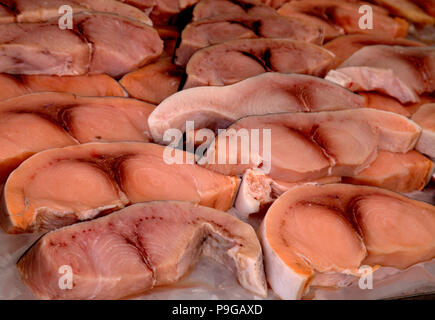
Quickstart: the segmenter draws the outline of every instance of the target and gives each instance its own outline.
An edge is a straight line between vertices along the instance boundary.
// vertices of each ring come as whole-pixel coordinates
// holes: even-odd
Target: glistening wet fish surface
[[[265,257],[265,265],[268,281],[275,293],[284,299],[298,299],[304,296],[310,286],[331,287],[344,286],[361,275],[359,268],[363,265],[369,266],[376,274],[376,269],[383,266],[404,269],[423,261],[429,261],[435,257],[435,206],[426,203],[412,200],[396,193],[379,188],[337,184],[328,185],[306,185],[293,188],[281,196],[269,209],[260,228],[260,235]]]
[[[91,143],[47,150],[39,153],[28,159],[12,172],[5,184],[0,214],[0,222],[5,231],[10,233],[33,232],[39,230],[50,230],[107,214],[134,203],[156,200],[183,200],[226,211],[231,207],[239,185],[239,178],[219,174],[188,162],[188,154],[182,151],[150,143],[128,142],[114,142],[112,143]],[[169,162],[178,158],[182,164]]]
[[[232,269],[241,286],[260,296],[266,296],[266,285],[263,267],[261,247],[255,232],[251,226],[224,212],[186,202],[168,201],[156,201],[131,206],[105,217],[61,229],[44,235],[18,262],[18,268],[23,281],[39,298],[52,299],[116,299],[143,293],[157,286],[168,285],[176,282],[193,267],[201,255],[209,256]],[[59,286],[58,271],[61,266],[70,266],[71,272],[72,289],[64,290]]]
[[[105,73],[116,78],[157,59],[163,51],[163,43],[155,29],[139,21],[111,14],[83,12],[74,15],[74,28],[63,30],[59,28],[57,19],[39,23],[13,23],[1,25],[0,34],[0,72],[15,74],[40,75],[56,75],[60,76],[69,75],[101,74]]]
[[[154,141],[164,144],[163,138],[165,131],[169,129],[177,129],[184,132],[187,121],[194,121],[195,129],[208,128],[214,130],[225,128],[237,120],[247,116],[286,112],[311,112],[327,110],[335,110],[360,108],[364,106],[364,99],[360,96],[331,82],[313,76],[268,72],[239,82],[228,86],[217,86],[199,87],[183,90],[169,97],[162,102],[149,117],[149,125]]]
[[[59,93],[48,92],[44,93],[36,93],[0,101],[0,183],[4,183],[10,172],[26,159],[36,153],[47,149],[92,142],[131,141],[147,142],[151,140],[147,120],[149,115],[154,109],[154,105],[133,99],[117,97],[81,97],[67,93]]]

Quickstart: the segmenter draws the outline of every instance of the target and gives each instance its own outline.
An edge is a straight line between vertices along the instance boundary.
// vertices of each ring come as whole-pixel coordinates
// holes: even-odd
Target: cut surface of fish
[[[419,102],[415,103],[402,104],[396,99],[390,96],[376,92],[358,92],[358,94],[364,97],[366,102],[366,107],[381,110],[397,113],[405,116],[409,118],[423,105],[426,104],[435,103],[435,97],[430,94],[427,94],[419,96]]]
[[[416,149],[434,159],[435,159],[435,103],[421,105],[418,110],[413,114],[412,119],[414,121],[421,126],[423,130],[420,138],[417,144]]]
[[[331,70],[325,78],[337,83],[353,91],[377,91],[391,96],[397,99],[402,103],[418,102],[420,94],[433,92],[435,89],[435,51],[430,47],[412,47],[394,46],[376,45],[362,48],[356,52],[335,70]]]
[[[324,28],[325,32],[325,39],[329,40],[345,34],[363,33],[367,34],[382,35],[388,37],[405,37],[408,29],[408,24],[405,20],[398,18],[393,18],[388,15],[388,11],[381,7],[369,4],[372,9],[373,17],[373,24],[372,28],[360,28],[360,20],[362,16],[359,10],[362,5],[367,5],[367,2],[326,0],[306,0],[302,1],[292,1],[282,6],[278,11],[278,13],[285,16],[298,17]]]
[[[17,266],[23,281],[37,297],[45,299],[117,299],[139,294],[158,286],[174,284],[196,264],[201,255],[208,256],[232,269],[241,286],[261,297],[266,296],[266,284],[263,266],[261,247],[255,232],[251,226],[224,212],[186,202],[170,201],[155,201],[133,205],[107,216],[47,233],[19,260]],[[72,272],[73,289],[61,290],[57,276],[60,266],[71,266]]]
[[[114,77],[120,76],[157,59],[163,51],[163,44],[156,30],[149,26],[136,20],[110,14],[84,12],[74,15],[74,29],[60,30],[57,19],[48,22],[38,23],[17,23],[3,24],[0,30],[0,72],[15,74],[66,75],[100,74],[105,73]]]
[[[26,94],[42,92],[67,92],[83,96],[118,96],[123,97],[126,95],[123,89],[117,81],[107,75],[71,76],[56,77],[58,76],[18,75],[0,74],[0,87],[4,89],[0,93],[0,100],[11,98]]]
[[[278,15],[276,11],[272,8],[256,0],[202,0],[194,7],[193,14],[193,21],[204,19],[226,14],[249,15],[255,16],[272,15]]]
[[[376,159],[377,150],[406,153],[414,148],[420,136],[421,128],[411,120],[398,114],[366,108],[308,113],[301,112],[293,113],[282,113],[242,118],[227,128],[227,132],[222,133],[216,137],[214,142],[207,151],[207,155],[201,161],[205,166],[223,174],[242,175],[247,168],[260,168],[265,165],[270,169],[269,175],[281,181],[294,182],[320,178],[326,175],[337,175],[341,176],[352,175],[360,171]],[[257,150],[241,146],[242,139],[233,140],[241,129],[246,129],[250,137],[252,129],[270,129],[270,155],[264,155],[262,146]],[[237,154],[235,164],[230,164],[228,157],[233,156],[228,153],[219,156],[219,143],[226,143],[227,149],[231,142],[235,143]],[[217,159],[224,156],[228,158],[225,164],[220,164]],[[263,145],[263,135],[260,131],[259,138],[259,146]],[[242,159],[249,159],[249,163],[244,164]],[[234,135],[229,132],[233,129]]]
[[[402,38],[392,38],[387,36],[377,35],[373,35],[353,34],[351,35],[347,35],[341,36],[330,41],[325,44],[324,48],[332,52],[335,56],[334,63],[330,68],[335,68],[337,67],[346,60],[354,53],[360,49],[366,46],[377,45],[392,45],[416,47],[425,45],[423,43]]]
[[[319,76],[323,75],[333,61],[333,54],[319,46],[307,42],[284,39],[240,39],[226,42],[221,44],[217,44],[197,51],[190,59],[186,67],[187,78],[184,88],[212,85],[225,85],[232,84],[250,77],[266,72],[298,73]]]
[[[80,97],[66,93],[36,93],[9,99],[0,102],[0,141],[1,145],[0,160],[0,183],[4,182],[11,171],[27,158],[36,153],[47,149],[92,142],[132,141],[147,142],[151,140],[147,120],[148,116],[154,109],[153,105],[133,99],[112,97]]]
[[[401,193],[407,193],[422,190],[430,181],[434,172],[435,167],[433,162],[428,158],[416,151],[412,150],[406,153],[397,153],[379,150],[376,159],[367,167],[352,176],[327,176],[307,182],[284,182],[277,179],[272,179],[266,174],[260,170],[256,169],[250,169],[246,170],[242,178],[241,184],[236,198],[235,205],[239,216],[247,218],[251,214],[262,212],[266,209],[282,194],[291,188],[304,183],[319,184],[328,184],[342,182],[351,184],[373,186],[382,188]]]
[[[129,94],[129,96],[155,104],[158,104],[168,97],[177,92],[184,72],[183,70],[172,63],[172,57],[163,57],[156,62],[145,66],[124,76],[120,81],[121,84]]]
[[[191,56],[198,50],[205,47],[231,40],[257,38],[276,38],[297,40],[304,41],[321,45],[323,40],[323,30],[309,23],[299,20],[275,15],[259,16],[227,14],[192,22],[185,27],[181,35],[181,42],[176,51],[176,56],[175,63],[184,67],[188,62]]]
[[[185,132],[186,121],[194,121],[195,129],[208,128],[214,130],[223,129],[237,120],[246,116],[285,112],[304,112],[345,109],[360,108],[364,106],[364,99],[360,96],[331,82],[312,76],[269,72],[244,80],[232,85],[224,86],[215,86],[190,88],[179,92],[169,97],[159,104],[148,120],[153,139],[159,143],[165,143],[163,137],[167,129],[177,129]]]
[[[381,110],[392,112],[400,114],[409,118],[412,114],[412,108],[408,108],[402,104],[396,99],[390,96],[375,92],[357,92],[365,98],[367,108],[371,108]]]
[[[397,192],[405,193],[414,191],[421,190],[429,183],[434,172],[434,165],[432,161],[415,150],[404,153],[396,153],[385,151],[379,151],[375,160],[366,168],[357,174],[351,177],[343,177],[343,182],[348,183],[380,187]]]
[[[433,259],[435,255],[435,207],[427,203],[412,200],[396,193],[381,188],[358,186],[343,184],[331,184],[327,185],[305,185],[292,188],[275,201],[269,209],[263,221],[259,231],[265,258],[265,267],[267,279],[274,292],[284,299],[300,299],[311,286],[335,288],[345,286],[350,279],[358,279],[362,274],[360,266],[368,266],[376,274],[378,268],[383,266],[405,269],[415,264]]]
[[[374,2],[388,9],[392,13],[403,17],[413,22],[423,24],[435,24],[435,1],[431,0],[410,0],[412,1],[404,0],[375,0]]]
[[[134,7],[116,0],[5,0],[0,2],[0,6],[7,9],[12,14],[14,22],[45,22],[53,19],[57,19],[63,14],[59,14],[59,10],[63,5],[67,5],[73,9],[73,15],[84,11],[91,11],[109,13],[131,18],[152,26],[152,22],[146,13]],[[2,19],[0,19],[0,23],[3,23]]]
[[[219,173],[231,175],[245,175],[236,199],[236,206],[242,217],[254,213],[265,204],[269,203],[284,190],[304,182],[319,183],[328,183],[332,181],[321,181],[328,178],[352,177],[357,175],[376,161],[379,151],[402,153],[410,151],[414,148],[420,136],[421,128],[408,118],[394,113],[365,108],[336,111],[326,111],[311,113],[282,113],[242,118],[227,128],[226,132],[220,133],[210,145],[204,157],[198,160],[199,164]],[[427,176],[432,167],[431,161],[421,159],[421,163],[412,165],[412,170],[404,169],[401,157],[397,157],[395,166],[402,169],[391,170],[384,175],[390,175],[405,185],[409,183],[420,186],[427,183]],[[258,147],[254,148],[250,142],[258,138]],[[248,169],[256,170],[257,174],[246,174]]]
[[[219,174],[193,164],[187,164],[187,154],[183,151],[148,143],[122,142],[111,143],[91,143],[62,148],[50,149],[37,154],[28,159],[12,172],[5,185],[0,216],[0,221],[4,229],[10,233],[29,232],[54,229],[109,213],[133,203],[157,200],[183,200],[227,211],[232,205],[239,183],[238,178]],[[171,156],[183,163],[168,163]]]

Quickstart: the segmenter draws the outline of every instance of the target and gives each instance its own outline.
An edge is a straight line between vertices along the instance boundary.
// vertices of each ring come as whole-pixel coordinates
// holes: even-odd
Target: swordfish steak
[[[126,95],[122,87],[112,78],[104,74],[99,75],[81,76],[67,76],[59,77],[55,76],[21,75],[0,74],[0,86],[2,89],[0,92],[0,100],[3,100],[27,94],[41,92],[67,92],[83,96],[118,96],[122,97]]]
[[[24,282],[39,298],[50,299],[116,299],[142,293],[158,286],[171,284],[176,282],[193,267],[201,255],[209,256],[233,269],[241,286],[260,296],[266,296],[266,284],[263,267],[261,247],[254,230],[251,226],[224,212],[186,202],[168,201],[156,201],[134,205],[102,218],[53,231],[45,235],[19,260],[17,267]],[[58,269],[63,265],[70,265],[73,273],[73,288],[69,290],[59,289]]]
[[[410,47],[396,46],[376,45],[362,48],[356,52],[335,70],[331,70],[326,77],[326,79],[337,83],[353,91],[378,91],[394,97],[402,103],[419,102],[419,94],[435,92],[435,50],[430,47]]]
[[[136,20],[110,14],[84,12],[74,15],[74,28],[63,30],[59,28],[57,19],[48,22],[36,23],[13,23],[0,25],[0,72],[15,74],[68,75],[100,74],[105,73],[114,77],[120,76],[157,59],[163,51],[163,43],[156,30],[149,26]]]
[[[9,22],[43,22],[48,21],[51,19],[57,19],[63,15],[59,12],[59,8],[64,5],[70,6],[75,14],[85,11],[92,11],[117,14],[121,16],[129,17],[147,24],[152,25],[152,21],[143,11],[131,6],[115,0],[1,0],[0,5],[4,8],[9,11],[13,21]],[[0,23],[3,21],[0,18]]]
[[[361,276],[359,269],[363,264],[372,267],[375,273],[379,267],[390,267],[398,269],[404,269],[417,263],[432,260],[435,256],[435,206],[410,199],[396,193],[379,188],[347,185],[342,183],[329,185],[306,185],[293,188],[281,196],[269,209],[260,227],[260,236],[264,253],[267,279],[274,292],[284,299],[299,299],[308,291],[310,286],[331,287],[340,287]]]
[[[167,98],[153,111],[148,120],[153,140],[159,143],[164,143],[163,138],[165,131],[172,128],[184,131],[186,121],[193,120],[195,125],[195,129],[208,128],[213,130],[225,128],[237,120],[246,116],[285,112],[305,112],[360,108],[364,107],[364,99],[360,96],[331,82],[315,77],[306,75],[288,74],[269,72],[244,80],[232,85],[224,86],[190,88],[179,92]]]
[[[210,46],[197,51],[190,59],[186,67],[187,78],[184,88],[211,85],[228,85],[265,72],[297,73],[317,76],[321,76],[326,72],[333,60],[333,54],[321,47],[311,43],[300,41],[285,39],[268,39],[261,38],[257,39],[243,39],[228,41],[223,43]]]
[[[80,97],[66,93],[36,93],[13,98],[0,102],[0,183],[4,182],[11,171],[27,158],[36,153],[47,149],[92,142],[133,141],[146,142],[151,141],[147,121],[149,114],[154,110],[154,106],[134,99],[110,97]]]
[[[188,164],[188,156],[184,151],[149,143],[125,142],[112,143],[91,143],[62,148],[51,149],[39,153],[26,160],[9,177],[4,187],[0,220],[3,227],[9,233],[29,232],[54,229],[109,213],[133,203],[156,200],[178,200],[187,201],[227,211],[232,205],[240,179],[219,174],[193,164]],[[174,159],[175,163],[169,162]]]
[[[175,64],[185,66],[192,55],[198,50],[205,47],[231,40],[239,39],[260,38],[277,38],[297,40],[309,42],[321,45],[323,40],[323,30],[313,25],[306,22],[276,15],[277,16],[262,16],[236,15],[228,14],[189,23],[183,30],[181,37],[181,42],[176,52]]]

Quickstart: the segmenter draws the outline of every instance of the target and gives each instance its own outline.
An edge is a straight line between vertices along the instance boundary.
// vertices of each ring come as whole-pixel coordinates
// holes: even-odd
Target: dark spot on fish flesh
[[[257,36],[261,36],[261,30],[262,24],[261,20],[257,20],[252,23],[252,30]]]

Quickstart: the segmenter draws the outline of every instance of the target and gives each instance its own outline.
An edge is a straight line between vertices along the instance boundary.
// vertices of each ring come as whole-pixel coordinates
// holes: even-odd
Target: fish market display
[[[393,38],[385,36],[373,35],[355,34],[350,35],[346,35],[338,37],[328,42],[323,47],[335,54],[334,65],[330,68],[336,68],[349,58],[354,53],[360,49],[366,46],[377,45],[386,45],[409,46],[414,47],[423,46],[423,44],[419,42],[405,39],[403,38]]]

